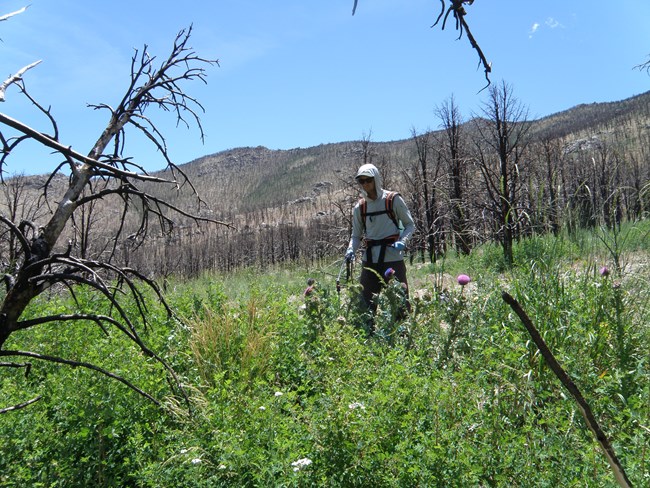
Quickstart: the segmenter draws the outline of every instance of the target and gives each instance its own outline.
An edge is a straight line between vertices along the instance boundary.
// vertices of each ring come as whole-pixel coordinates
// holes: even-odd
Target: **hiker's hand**
[[[349,262],[354,261],[355,257],[355,253],[354,252],[352,249],[348,249],[345,255],[345,260]]]
[[[403,251],[406,249],[406,245],[402,242],[400,241],[396,241],[393,245],[393,247],[399,251]]]

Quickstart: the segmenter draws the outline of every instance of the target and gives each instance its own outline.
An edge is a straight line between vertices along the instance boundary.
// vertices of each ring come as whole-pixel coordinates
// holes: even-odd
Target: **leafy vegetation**
[[[355,307],[356,284],[346,282],[338,294],[335,284],[338,263],[323,269],[277,268],[263,275],[248,269],[229,275],[206,275],[190,282],[169,282],[167,297],[178,316],[172,320],[151,300],[145,339],[183,377],[190,404],[172,394],[160,364],[142,359],[132,346],[116,347],[94,324],[54,324],[35,333],[11,336],[11,346],[90,361],[100,356],[107,367],[167,402],[159,408],[121,384],[83,369],[62,368],[49,363],[26,375],[24,369],[9,371],[0,379],[3,407],[41,394],[41,400],[19,411],[0,414],[0,435],[4,442],[0,466],[0,485],[8,487],[163,486],[191,487],[252,486],[614,486],[612,473],[576,406],[544,362],[516,317],[500,298],[505,289],[519,300],[560,362],[580,388],[610,439],[631,481],[641,487],[650,481],[650,328],[650,258],[648,254],[648,221],[615,230],[529,238],[514,244],[515,267],[505,268],[501,251],[487,244],[464,257],[450,257],[432,264],[413,264],[410,268],[412,314],[404,320],[395,320],[401,287],[391,280],[375,321],[376,334],[368,334],[366,317]],[[27,311],[35,315],[90,305],[93,295],[77,295],[78,304],[62,303],[54,293]],[[471,282],[461,286],[455,276],[469,274]],[[109,304],[91,303],[99,313]]]

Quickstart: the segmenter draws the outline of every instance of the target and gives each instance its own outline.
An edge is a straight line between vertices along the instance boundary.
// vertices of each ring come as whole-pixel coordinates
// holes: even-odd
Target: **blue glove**
[[[353,250],[352,249],[348,249],[345,254],[345,260],[348,261],[354,261],[355,257],[355,254]]]
[[[406,248],[406,246],[404,242],[400,241],[396,241],[393,245],[393,247],[399,251],[404,251]]]

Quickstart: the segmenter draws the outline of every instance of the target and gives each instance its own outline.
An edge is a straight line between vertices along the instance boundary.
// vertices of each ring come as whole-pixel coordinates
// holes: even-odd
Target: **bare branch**
[[[131,289],[137,289],[120,268],[114,267],[107,263],[84,261],[72,258],[66,259],[50,258],[37,262],[25,269],[28,274],[31,268],[38,269],[43,267],[46,263],[50,265],[57,262],[69,264],[69,268],[59,271],[47,272],[37,275],[30,276],[29,283],[38,288],[46,289],[53,283],[73,283],[85,285],[98,291],[105,296],[118,313],[123,321],[128,325],[133,334],[133,339],[138,337],[134,326],[127,313],[123,309],[118,300],[115,299],[114,294],[104,281],[93,269],[97,268],[113,271],[126,281]],[[134,293],[133,297],[137,302],[143,324],[147,322],[147,317],[139,293]],[[86,277],[75,273],[87,273]]]
[[[71,314],[73,315],[59,314],[61,315],[43,316],[28,320],[18,322],[17,327],[18,330],[24,330],[35,326],[54,322],[77,321],[91,321],[96,323],[102,330],[107,337],[109,335],[108,331],[104,326],[102,322],[109,322],[128,333],[121,325],[121,323],[108,316],[93,314]]]
[[[24,67],[17,72],[6,80],[0,85],[0,102],[5,102],[5,94],[6,90],[10,85],[15,83],[21,80],[24,73],[29,70],[41,63],[41,59]],[[0,20],[4,20],[1,17]]]
[[[472,48],[476,50],[479,57],[479,65],[483,65],[487,85],[481,91],[488,87],[491,83],[489,77],[491,70],[491,63],[488,62],[482,50],[476,41],[465,19],[466,11],[463,4],[473,5],[474,0],[450,0],[450,4],[445,13],[446,4],[445,0],[441,0],[441,12],[432,27],[435,27],[440,21],[444,17],[441,29],[444,30],[449,16],[452,12],[456,22],[456,29],[459,33],[459,40],[465,31]]]
[[[25,6],[18,10],[8,14],[1,15],[0,18],[0,22],[5,21],[14,16],[17,15],[24,13],[29,6]]]
[[[557,360],[548,347],[541,335],[519,303],[506,292],[502,292],[502,298],[513,310],[521,320],[549,367],[573,397],[578,405],[587,425],[594,435],[603,450],[613,472],[616,481],[623,487],[631,487],[631,483],[610,442],[600,426],[589,405],[576,385]]]
[[[650,75],[650,59],[648,59],[648,60],[634,67],[634,68],[639,70],[640,71],[646,71],[646,73]]]
[[[28,377],[31,370],[31,363],[23,363],[7,362],[9,363],[4,362],[0,362],[0,367],[19,368],[24,368],[25,370],[24,376],[27,378]]]
[[[113,166],[106,164],[77,152],[69,146],[64,146],[56,140],[47,135],[37,131],[26,125],[0,112],[0,123],[13,128],[21,132],[30,138],[75,160],[94,167],[108,171],[117,177],[122,177],[131,178],[143,181],[148,181],[160,183],[171,183],[170,180],[160,178],[117,169]]]
[[[91,370],[118,381],[122,383],[137,393],[151,401],[156,405],[160,405],[159,401],[124,378],[103,368],[90,363],[66,359],[54,356],[40,354],[28,351],[10,350],[0,350],[0,357],[11,357],[15,356],[22,357],[27,357],[44,361],[68,365],[74,367],[80,367]]]
[[[13,411],[21,409],[26,407],[40,400],[43,397],[40,395],[26,402],[9,407],[1,409],[0,410],[0,414],[4,414]]]
[[[440,0],[441,4],[441,10],[435,22],[431,27],[436,27],[442,19],[441,29],[444,30],[449,16],[453,14],[456,21],[454,26],[459,33],[458,39],[462,38],[463,32],[465,32],[472,47],[477,53],[479,57],[479,65],[483,66],[487,83],[485,87],[480,90],[481,91],[488,87],[491,83],[489,77],[491,70],[491,65],[488,61],[479,45],[475,39],[465,19],[466,12],[464,5],[472,5],[475,0],[451,0],[448,8],[445,0]],[[352,15],[354,15],[356,11],[358,0],[354,0]]]
[[[201,217],[185,211],[178,207],[163,199],[159,198],[133,187],[128,186],[112,189],[107,189],[80,199],[76,204],[82,205],[91,201],[99,199],[112,194],[125,196],[128,195],[140,197],[142,203],[150,210],[152,210],[147,202],[153,202],[158,206],[167,208],[174,211],[178,214],[189,218],[198,222],[204,222],[217,224],[231,228],[235,227],[224,221],[220,221],[205,217]],[[154,210],[155,214],[171,222],[160,210]]]
[[[27,259],[29,259],[31,253],[30,248],[30,244],[25,237],[23,232],[10,220],[4,216],[0,214],[0,221],[6,225],[9,229],[12,234],[18,239],[21,244],[23,251],[25,254]],[[22,225],[27,224],[25,220]]]
[[[138,309],[141,320],[146,327],[148,320],[145,299],[140,289],[133,281],[132,277],[144,283],[153,290],[158,300],[165,308],[169,316],[173,316],[173,312],[167,303],[161,291],[156,283],[136,270],[129,268],[122,268],[103,262],[80,259],[64,255],[55,255],[42,261],[34,263],[24,269],[27,274],[32,268],[39,269],[52,267],[57,264],[65,267],[61,272],[54,271],[33,276],[28,280],[33,283],[65,283],[71,286],[75,284],[83,284],[100,292],[118,313],[124,323],[128,325],[130,333],[119,322],[110,317],[93,314],[58,315],[45,317],[41,317],[17,323],[17,329],[22,329],[57,320],[91,320],[98,323],[102,321],[110,323],[129,335],[147,355],[155,355],[141,341],[128,315],[122,308],[113,291],[108,287],[103,279],[97,273],[104,270],[111,273],[118,277],[118,284],[126,285]],[[86,276],[81,276],[75,272],[81,272]]]

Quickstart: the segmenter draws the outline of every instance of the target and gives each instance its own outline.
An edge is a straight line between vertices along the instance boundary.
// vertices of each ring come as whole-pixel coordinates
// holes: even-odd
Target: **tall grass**
[[[271,367],[270,359],[272,351],[275,318],[272,310],[264,310],[260,296],[252,296],[238,311],[228,310],[213,311],[206,306],[203,314],[189,319],[190,335],[188,344],[203,384],[215,386],[217,380],[234,379],[246,383],[265,376]]]

